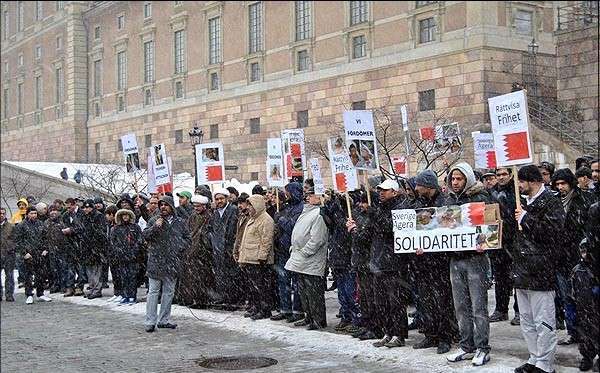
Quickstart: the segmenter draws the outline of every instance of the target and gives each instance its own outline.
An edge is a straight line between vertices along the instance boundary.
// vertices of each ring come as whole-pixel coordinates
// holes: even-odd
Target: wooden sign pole
[[[365,187],[367,194],[367,201],[369,206],[371,206],[371,201],[370,186],[368,180],[368,171],[364,170],[364,177]]]
[[[280,212],[280,204],[279,193],[278,188],[274,188],[274,190],[276,197],[276,211],[279,212]]]
[[[518,180],[518,173],[517,168],[514,164],[512,167],[513,180],[514,182],[515,194],[516,208],[521,211],[521,207],[520,194]],[[519,222],[518,224],[518,228],[521,232],[522,228]]]
[[[349,219],[352,219],[352,215],[351,206],[350,198],[347,190],[345,193],[346,202],[347,206],[347,210]]]

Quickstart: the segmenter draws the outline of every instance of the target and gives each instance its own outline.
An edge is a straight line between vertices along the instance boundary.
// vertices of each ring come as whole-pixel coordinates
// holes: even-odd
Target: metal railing
[[[598,24],[599,18],[599,14],[598,1],[595,0],[591,1],[581,1],[574,4],[560,7],[557,8],[558,25],[557,31],[574,30],[583,28],[593,24]]]

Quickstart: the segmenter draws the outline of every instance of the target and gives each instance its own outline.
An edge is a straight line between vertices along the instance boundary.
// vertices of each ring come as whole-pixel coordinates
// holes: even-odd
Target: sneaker
[[[107,302],[112,302],[119,296],[114,295],[108,299]]]
[[[310,322],[305,318],[303,319],[298,321],[293,324],[294,326],[299,327],[306,326],[310,325]]]
[[[581,361],[580,360],[579,369],[581,371],[588,371],[592,369],[593,365],[593,359],[587,358],[588,357],[583,357]]]
[[[112,301],[115,303],[119,303],[124,299],[123,297],[119,295],[120,296],[118,296]]]
[[[474,355],[474,353],[472,352],[467,352],[462,349],[463,348],[457,348],[459,349],[455,352],[446,356],[447,361],[452,362],[457,362],[462,361],[467,359],[471,359]]]
[[[451,347],[450,343],[442,341],[438,343],[437,350],[437,354],[444,354],[450,351]]]
[[[134,298],[128,298],[128,300],[127,304],[129,305],[133,305],[137,303],[136,299]]]
[[[498,311],[494,311],[489,317],[489,322],[493,323],[494,322],[507,321],[508,319],[508,313],[503,313]]]
[[[271,313],[270,310],[267,314],[267,312],[258,312],[251,316],[250,319],[255,321],[258,320],[266,319],[271,317]]]
[[[365,340],[380,339],[380,335],[379,337],[374,331],[368,330],[366,330],[368,331],[362,334],[357,338],[360,340]]]
[[[258,312],[255,310],[252,310],[245,312],[243,315],[244,318],[250,318],[256,314]]]
[[[279,313],[270,317],[270,320],[275,321],[279,321],[289,318],[287,317],[291,317],[291,314],[289,313]]]
[[[568,335],[566,338],[562,339],[558,342],[558,345],[569,345],[577,343],[577,340],[572,335]]]
[[[335,331],[341,331],[345,329],[352,324],[350,323],[352,322],[341,320],[334,328]]]
[[[67,288],[65,291],[63,296],[66,297],[70,297],[74,296],[74,292],[72,288]]]
[[[490,361],[490,359],[489,352],[486,351],[478,348],[472,360],[472,365],[477,366],[481,366],[485,364]]]
[[[79,288],[75,288],[74,292],[74,296],[83,296],[84,294],[83,290]]]
[[[37,298],[45,302],[51,302],[52,300],[53,299],[48,296],[44,295],[41,296]]]
[[[405,340],[402,338],[395,336],[393,336],[391,340],[383,346],[390,348],[398,347],[402,347],[405,346]]]
[[[361,330],[361,328],[355,325],[351,324],[343,330],[344,332],[349,334],[352,335],[357,332]]]
[[[119,301],[119,305],[124,305],[128,304],[129,300],[129,298],[123,298]]]
[[[438,341],[435,340],[435,339],[427,337],[425,337],[422,341],[414,345],[413,344],[413,349],[422,349],[434,347],[438,346]]]
[[[361,327],[355,332],[350,335],[354,338],[358,338],[362,335],[368,332],[368,329],[364,328],[365,327]]]
[[[516,326],[520,325],[520,316],[518,312],[516,312],[514,317],[511,321],[510,324],[514,326]]]
[[[373,346],[378,348],[381,347],[385,346],[385,344],[391,341],[391,336],[385,334],[383,338],[378,341],[373,343]]]
[[[153,325],[146,325],[145,327],[145,331],[149,333],[154,332],[155,330],[155,326]]]
[[[9,302],[14,302],[15,300],[13,296],[6,296],[6,301]]]
[[[168,323],[162,324],[157,324],[157,327],[160,328],[175,329],[177,328],[177,324],[166,322]]]
[[[515,367],[514,373],[532,373],[536,371],[536,367],[534,365],[527,363],[526,363],[522,365],[516,368]]]
[[[33,296],[28,296],[25,303],[28,304],[33,304],[34,302]]]
[[[289,323],[294,323],[300,321],[304,319],[304,315],[302,314],[292,314],[292,315],[286,318],[286,322]]]

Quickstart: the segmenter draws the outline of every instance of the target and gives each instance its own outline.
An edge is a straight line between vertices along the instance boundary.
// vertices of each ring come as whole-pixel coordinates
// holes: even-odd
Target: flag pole
[[[517,167],[513,164],[512,169],[513,179],[515,191],[515,194],[516,208],[521,211],[521,207],[520,194],[518,180]],[[520,223],[518,221],[518,227],[519,231],[522,231],[522,227]]]

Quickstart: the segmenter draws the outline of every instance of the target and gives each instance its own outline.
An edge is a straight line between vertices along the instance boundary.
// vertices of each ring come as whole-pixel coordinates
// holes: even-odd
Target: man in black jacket
[[[559,341],[559,345],[567,345],[578,342],[576,326],[576,305],[570,291],[571,287],[569,278],[573,267],[580,261],[579,244],[584,237],[586,225],[588,221],[588,212],[590,207],[595,201],[593,194],[582,190],[578,187],[576,177],[569,168],[556,170],[552,178],[552,187],[558,191],[566,214],[565,223],[565,239],[559,247],[560,251],[559,256],[562,260],[557,268],[557,281],[558,294],[562,308],[559,312],[564,312],[568,335],[566,339]]]
[[[498,182],[495,188],[494,195],[500,206],[500,211],[503,223],[502,228],[502,248],[488,252],[492,268],[493,275],[495,282],[495,310],[490,316],[490,322],[496,322],[508,320],[508,309],[513,286],[510,271],[512,259],[511,258],[512,252],[515,248],[514,236],[517,225],[514,215],[516,204],[514,181],[511,168],[506,167],[496,168],[496,173]],[[515,316],[510,324],[518,324],[519,320],[518,307],[518,303],[515,298],[514,306]]]
[[[453,334],[457,332],[457,327],[454,314],[452,299],[452,289],[450,281],[449,258],[449,253],[429,253],[425,255],[423,249],[418,249],[414,261],[416,283],[422,307],[423,332],[426,337],[420,342],[412,346],[416,349],[437,347],[437,354],[443,354],[448,352],[453,338]],[[437,176],[432,170],[426,170],[415,176],[416,192],[419,197],[416,208],[437,207],[444,206],[445,195],[440,192]]]
[[[62,222],[65,227],[62,231],[66,238],[64,251],[61,260],[63,260],[67,269],[66,280],[65,284],[66,288],[64,295],[66,297],[75,295],[79,296],[83,295],[83,289],[84,285],[87,281],[87,276],[83,265],[81,259],[80,237],[83,230],[83,226],[82,221],[83,213],[79,207],[76,199],[72,198],[68,198],[65,202],[68,210],[62,215]],[[77,273],[77,283],[75,278]]]
[[[89,283],[89,292],[87,295],[88,300],[102,297],[102,284],[101,280],[102,270],[102,266],[105,259],[108,243],[108,238],[106,235],[106,222],[104,216],[96,210],[92,198],[85,201],[82,209],[84,213],[82,217],[82,221],[83,229],[81,235],[81,253],[82,263],[84,264]]]
[[[557,340],[554,295],[557,262],[560,260],[558,247],[562,241],[565,218],[565,212],[559,198],[544,187],[544,180],[538,168],[532,164],[521,168],[518,173],[520,193],[526,196],[522,201],[522,208],[516,208],[515,217],[521,227],[517,232],[517,248],[513,256],[513,272],[519,305],[521,329],[529,351],[529,359],[525,364],[515,369],[515,373],[532,372],[553,372]]]
[[[490,360],[489,353],[491,349],[489,345],[489,323],[487,306],[488,302],[487,294],[489,282],[487,277],[490,267],[488,258],[482,250],[477,251],[455,252],[451,254],[450,267],[450,272],[454,305],[461,337],[460,346],[456,352],[445,356],[449,362],[457,362],[465,359],[474,353],[472,364],[476,366],[484,365]],[[448,177],[449,191],[444,206],[459,205],[475,202],[492,203],[492,198],[484,188],[482,183],[477,181],[470,165],[466,163],[459,163],[451,168]]]

